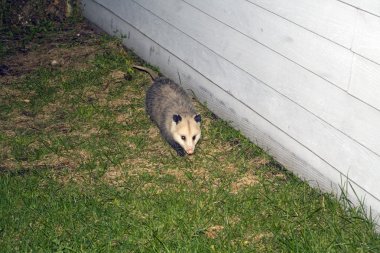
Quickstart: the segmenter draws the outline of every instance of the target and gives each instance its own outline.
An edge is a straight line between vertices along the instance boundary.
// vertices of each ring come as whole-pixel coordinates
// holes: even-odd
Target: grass
[[[162,140],[157,129],[147,117],[144,110],[144,92],[151,82],[147,74],[133,71],[132,64],[143,64],[134,54],[125,51],[117,40],[95,33],[82,23],[47,37],[26,54],[14,54],[3,59],[11,68],[10,73],[0,77],[0,191],[0,248],[2,252],[254,252],[380,252],[380,236],[374,232],[374,224],[364,217],[360,208],[345,208],[340,201],[309,186],[295,177],[265,153],[200,104],[194,101],[203,118],[203,136],[194,155],[181,158]],[[59,63],[52,65],[53,59]]]

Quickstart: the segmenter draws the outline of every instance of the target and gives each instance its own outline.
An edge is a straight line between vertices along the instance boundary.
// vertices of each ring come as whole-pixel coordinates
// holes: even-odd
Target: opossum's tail
[[[146,72],[150,75],[153,80],[154,80],[159,76],[156,72],[151,69],[144,67],[143,66],[133,65],[132,67],[139,70]]]

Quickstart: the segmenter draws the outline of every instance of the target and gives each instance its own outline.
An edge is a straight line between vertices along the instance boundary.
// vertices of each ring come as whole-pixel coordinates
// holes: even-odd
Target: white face
[[[172,132],[174,140],[184,149],[186,153],[190,155],[194,153],[195,147],[201,136],[200,122],[196,122],[194,118],[195,117],[184,117],[177,123],[173,121],[172,126]]]

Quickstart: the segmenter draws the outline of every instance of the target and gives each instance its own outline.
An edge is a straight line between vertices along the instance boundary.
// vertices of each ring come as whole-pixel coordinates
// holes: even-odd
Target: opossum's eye
[[[196,138],[196,137],[195,134],[192,138],[193,142]]]
[[[186,137],[185,136],[181,136],[182,141],[183,140],[186,140]]]

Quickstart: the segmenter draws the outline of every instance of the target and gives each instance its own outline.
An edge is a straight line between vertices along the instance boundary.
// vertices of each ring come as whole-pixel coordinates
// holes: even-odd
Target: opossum
[[[201,121],[201,115],[196,112],[189,97],[183,89],[171,80],[164,77],[160,77],[153,71],[151,69],[139,66],[132,66],[135,68],[147,72],[151,76],[153,83],[146,92],[146,109],[147,113],[153,121],[158,127],[162,136],[180,156],[184,156],[186,153],[190,155],[194,153],[195,147],[201,136],[201,129],[200,125]]]

